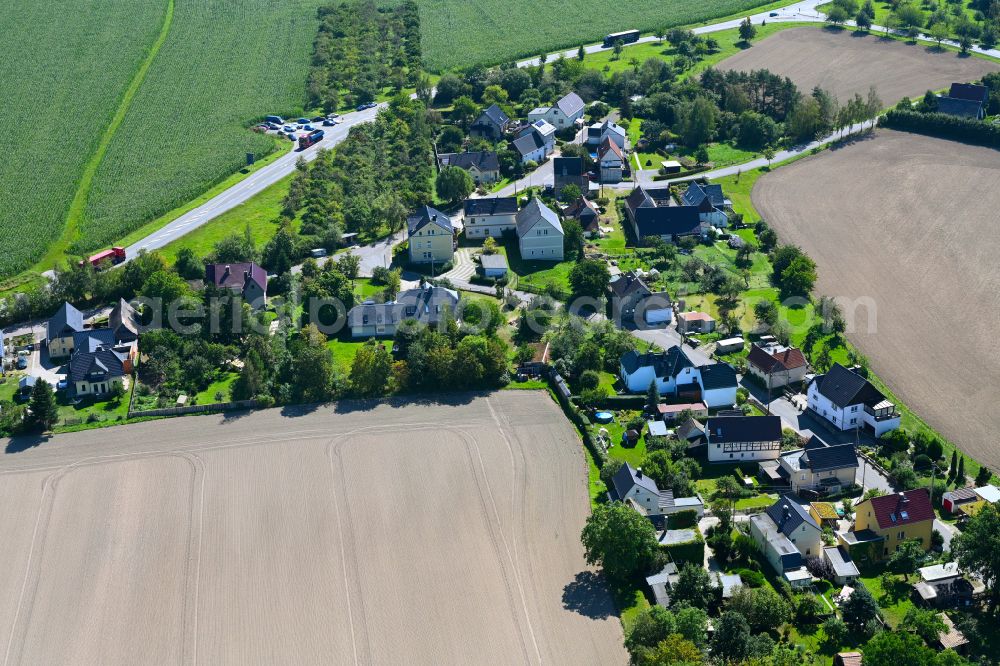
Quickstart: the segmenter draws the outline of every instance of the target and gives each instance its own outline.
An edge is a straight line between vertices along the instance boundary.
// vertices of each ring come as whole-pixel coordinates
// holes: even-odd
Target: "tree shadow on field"
[[[9,440],[5,448],[5,454],[14,454],[23,452],[29,449],[34,448],[48,441],[49,437],[38,434],[29,434],[15,437]]]
[[[616,612],[604,580],[598,573],[591,571],[584,571],[577,573],[573,580],[564,587],[562,598],[564,608],[593,619],[605,619],[614,616]]]

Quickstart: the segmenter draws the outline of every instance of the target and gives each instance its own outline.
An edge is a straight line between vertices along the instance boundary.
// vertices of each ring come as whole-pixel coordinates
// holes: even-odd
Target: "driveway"
[[[356,255],[360,258],[359,273],[360,277],[370,278],[375,267],[387,267],[391,265],[393,250],[406,240],[406,230],[401,230],[390,236],[368,245],[361,245],[348,248],[345,252],[317,259],[317,264],[322,266],[331,260],[335,261],[344,253]],[[292,267],[292,273],[301,273],[302,264]]]

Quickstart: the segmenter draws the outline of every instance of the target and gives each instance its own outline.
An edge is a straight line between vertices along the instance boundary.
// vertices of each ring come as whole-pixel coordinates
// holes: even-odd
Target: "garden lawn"
[[[357,350],[362,345],[367,343],[367,340],[355,341],[335,338],[328,341],[327,346],[331,351],[333,355],[334,362],[344,373],[349,373]],[[392,340],[383,340],[379,342],[391,352],[392,346]]]
[[[52,431],[60,432],[67,428],[79,429],[83,427],[98,427],[113,422],[124,421],[127,417],[131,390],[134,386],[134,379],[130,391],[125,393],[120,399],[104,400],[95,401],[89,398],[85,399],[77,405],[73,405],[66,399],[64,394],[57,394],[58,412],[58,422]],[[99,419],[92,423],[88,423],[88,418],[94,418]]]
[[[900,623],[908,610],[914,606],[910,598],[911,584],[916,580],[916,575],[911,575],[911,582],[905,582],[901,576],[892,576],[892,584],[888,590],[884,589],[880,581],[881,569],[869,567],[861,570],[861,580],[873,595],[886,621],[893,629]]]
[[[165,246],[159,253],[171,264],[175,261],[178,253],[183,248],[191,248],[197,257],[203,258],[212,252],[216,243],[232,234],[243,234],[248,225],[257,248],[261,249],[278,229],[277,220],[282,208],[282,201],[288,191],[292,176],[290,175],[259,193],[244,203],[226,212],[190,233]]]
[[[206,389],[197,393],[194,399],[194,404],[201,405],[207,405],[227,402],[231,400],[231,393],[233,385],[239,377],[239,373],[235,372],[222,372],[217,379],[210,384]],[[220,400],[215,397],[217,393],[222,393],[222,399]]]
[[[553,288],[570,293],[569,274],[574,264],[569,261],[558,262],[546,261],[526,261],[521,258],[520,253],[516,246],[512,245],[507,248],[506,254],[510,270],[518,276],[518,286],[522,288],[527,286],[539,290]]]

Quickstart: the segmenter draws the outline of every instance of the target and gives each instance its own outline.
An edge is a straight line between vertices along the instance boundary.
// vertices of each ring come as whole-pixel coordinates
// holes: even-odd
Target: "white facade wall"
[[[780,442],[748,442],[735,444],[711,443],[707,447],[707,457],[710,462],[738,462],[745,461],[752,462],[778,459],[780,455]],[[770,446],[774,448],[765,448]]]
[[[515,213],[502,215],[474,216],[467,217],[464,224],[466,238],[484,238],[489,237],[498,238],[502,237],[504,231],[512,231],[516,230],[516,226]]]
[[[702,391],[702,401],[708,408],[730,407],[736,404],[736,400],[737,386]]]
[[[540,220],[523,235],[519,239],[519,248],[522,260],[531,261],[563,261],[564,245],[563,233],[543,220]]]

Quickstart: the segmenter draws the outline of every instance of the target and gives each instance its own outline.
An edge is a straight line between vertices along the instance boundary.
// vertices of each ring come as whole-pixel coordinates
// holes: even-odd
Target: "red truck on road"
[[[317,129],[304,136],[299,137],[299,150],[303,150],[317,143],[323,139],[325,135],[324,130]]]
[[[87,261],[97,269],[106,262],[110,262],[115,265],[119,264],[125,261],[126,257],[126,250],[122,247],[114,247],[89,257]],[[81,260],[81,265],[84,265]]]

